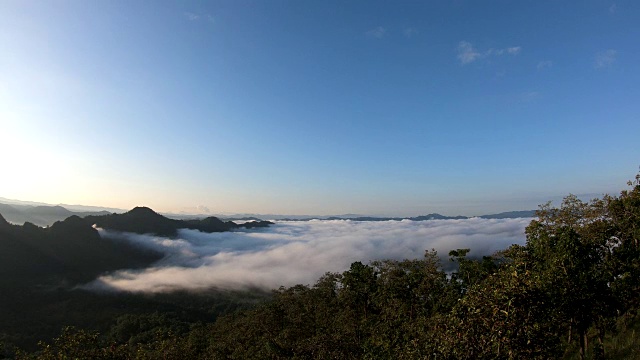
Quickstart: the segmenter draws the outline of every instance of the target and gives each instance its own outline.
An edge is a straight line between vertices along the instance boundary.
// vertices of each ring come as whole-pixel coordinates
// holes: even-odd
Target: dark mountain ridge
[[[10,225],[2,215],[0,212],[0,229],[2,229],[10,227]]]
[[[161,258],[161,254],[139,248],[124,242],[102,239],[97,231],[83,219],[77,216],[72,216],[47,228],[42,228],[28,222],[21,226],[9,224],[0,214],[0,284],[5,285],[11,284],[24,286],[31,285],[40,285],[55,286],[72,283],[78,283],[91,280],[105,272],[126,268],[138,268],[147,266]]]
[[[208,217],[203,219],[181,220],[170,219],[158,213],[147,207],[137,207],[123,214],[95,215],[87,216],[83,219],[89,223],[98,227],[110,230],[143,234],[147,233],[161,236],[176,237],[178,229],[191,229],[209,233],[229,231],[241,228],[247,228],[266,227],[274,223],[267,221],[252,221],[241,224],[237,224],[231,221],[223,221],[215,217]]]
[[[265,227],[273,223],[265,221],[253,221],[239,225],[229,221],[225,222],[215,217],[187,221],[170,219],[146,207],[136,207],[128,212],[121,214],[90,215],[83,218],[77,215],[72,215],[61,221],[57,221],[48,227],[40,227],[30,222],[26,222],[22,225],[12,225],[0,213],[0,284],[47,284],[78,283],[91,280],[104,273],[120,269],[145,267],[160,259],[163,255],[149,250],[140,248],[125,242],[107,238],[102,238],[93,225],[110,230],[143,234],[147,233],[170,237],[176,236],[179,229],[191,229],[207,232],[220,232],[242,228]],[[37,210],[43,213],[54,212],[61,214],[69,211],[61,207],[42,207]]]
[[[84,218],[86,222],[104,229],[143,234],[148,233],[164,236],[175,236],[180,225],[180,221],[167,218],[155,212],[151,209],[146,207],[137,207],[123,214],[95,215],[91,215]]]

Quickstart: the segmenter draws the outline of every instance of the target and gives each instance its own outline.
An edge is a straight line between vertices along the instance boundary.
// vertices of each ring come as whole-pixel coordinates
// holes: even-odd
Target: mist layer
[[[265,229],[206,234],[195,230],[180,230],[176,239],[126,233],[114,233],[99,229],[103,237],[116,237],[143,247],[155,250],[165,254],[164,258],[145,270],[124,270],[102,276],[84,287],[91,289],[142,292],[161,292],[175,290],[202,290],[210,288],[238,289],[245,287],[255,287],[269,289],[298,284],[313,284],[323,273],[346,271],[353,261],[367,262],[380,259],[409,259],[422,258],[426,249],[434,249],[445,258],[449,250],[460,248],[471,248],[471,257],[491,254],[512,244],[523,244],[525,240],[524,229],[532,219],[489,219],[474,218],[459,220],[361,222],[340,220],[330,221],[316,220],[304,222],[279,222]]]

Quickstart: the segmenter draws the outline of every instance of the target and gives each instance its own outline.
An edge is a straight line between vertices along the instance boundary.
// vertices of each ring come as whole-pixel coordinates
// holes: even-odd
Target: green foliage
[[[550,298],[538,285],[534,276],[518,258],[501,267],[497,272],[474,284],[460,300],[453,310],[443,321],[440,338],[442,355],[447,358],[464,359],[544,359],[555,358],[561,353],[557,322],[553,315],[553,309],[550,305]]]
[[[466,258],[471,249],[458,249],[449,251],[450,261],[458,263],[458,270],[452,274],[451,279],[453,284],[458,286],[458,291],[460,295],[465,294],[470,287],[484,279],[495,272],[498,268],[498,261],[496,258],[489,256],[483,256],[481,260],[482,261]]]
[[[168,313],[160,313],[156,312],[151,314],[143,314],[139,315],[127,314],[121,316],[117,318],[115,324],[111,326],[108,335],[108,339],[117,343],[124,343],[133,346],[140,343],[148,343],[161,336],[169,337],[169,334],[180,334],[187,333],[190,327],[189,323],[179,318]]]
[[[572,196],[566,197],[560,208],[551,208],[548,204],[540,208],[538,220],[534,220],[527,229],[527,242],[526,251],[531,269],[541,285],[549,294],[554,306],[569,333],[569,343],[575,330],[581,355],[585,357],[589,347],[588,332],[594,325],[597,329],[598,347],[602,349],[603,338],[616,316],[630,306],[634,306],[631,301],[637,289],[637,280],[633,280],[638,254],[634,247],[635,235],[633,228],[640,217],[630,222],[638,208],[633,209],[633,192],[623,192],[620,198],[607,197],[602,200],[595,200],[590,203],[585,203]]]
[[[83,359],[126,359],[126,354],[121,347],[115,346],[102,346],[99,340],[99,334],[96,332],[82,330],[78,330],[72,327],[66,327],[60,336],[54,339],[53,344],[39,343],[40,350],[34,358],[44,360]]]
[[[367,341],[367,353],[370,358],[395,358],[407,351],[417,352],[415,345],[428,337],[429,327],[426,320],[440,312],[449,310],[453,302],[451,301],[455,296],[450,286],[445,273],[440,270],[439,259],[435,251],[427,251],[423,260],[405,260],[401,261],[389,260],[379,261],[372,264],[378,274],[374,306],[377,315],[372,324],[369,337]]]

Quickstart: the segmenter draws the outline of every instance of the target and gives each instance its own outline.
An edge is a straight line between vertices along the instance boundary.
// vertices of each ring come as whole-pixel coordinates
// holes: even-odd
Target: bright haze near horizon
[[[640,66],[640,3],[636,1],[441,1],[413,2],[341,1],[6,1],[0,1],[0,149],[3,156],[0,196],[11,199],[124,208],[145,205],[158,211],[195,213],[376,214],[408,216],[430,213],[473,215],[535,208],[540,203],[569,193],[590,194],[617,193],[635,174],[640,161]]]

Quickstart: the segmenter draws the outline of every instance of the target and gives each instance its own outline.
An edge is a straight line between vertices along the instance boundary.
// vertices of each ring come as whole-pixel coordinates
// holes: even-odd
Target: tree
[[[439,311],[446,310],[450,307],[447,296],[448,284],[446,275],[440,268],[440,261],[435,251],[426,251],[423,259],[407,260],[386,260],[373,262],[372,265],[378,275],[374,302],[377,313],[375,321],[372,323],[371,334],[366,345],[368,354],[376,358],[401,358],[405,355],[419,353],[427,353],[431,342],[430,337],[430,318]]]
[[[128,348],[120,346],[104,346],[100,341],[98,333],[93,331],[79,330],[73,327],[65,327],[59,337],[55,338],[52,344],[48,344],[43,342],[39,343],[41,349],[36,358],[44,360],[73,359],[128,359]]]
[[[609,319],[614,317],[619,307],[619,302],[613,291],[613,285],[617,279],[612,267],[613,251],[612,243],[614,239],[613,228],[609,223],[604,200],[595,200],[590,203],[583,202],[571,195],[565,198],[560,208],[554,208],[547,204],[540,207],[537,220],[533,220],[526,230],[527,242],[525,249],[530,261],[531,271],[544,289],[548,291],[556,309],[569,329],[569,342],[575,329],[578,336],[581,357],[584,358],[588,346],[587,331],[594,325],[599,325],[602,340],[604,333],[604,325]]]
[[[511,260],[495,272],[470,287],[448,315],[437,319],[437,338],[439,355],[434,358],[467,359],[546,359],[558,357],[561,353],[560,343],[557,334],[557,323],[550,308],[549,297],[536,281],[535,277],[527,268],[527,259],[520,254],[522,248],[515,246],[505,253]]]
[[[621,192],[619,197],[606,196],[604,200],[606,204],[608,218],[612,224],[613,234],[610,244],[612,248],[614,265],[617,278],[613,285],[616,293],[625,306],[625,310],[640,309],[640,173],[634,181],[627,184],[633,188]]]
[[[464,295],[472,285],[479,282],[496,271],[498,268],[497,259],[490,256],[483,256],[481,260],[466,258],[471,249],[465,248],[467,249],[461,249],[451,250],[449,253],[450,261],[458,263],[458,269],[451,274],[451,282],[457,289],[460,295]]]

